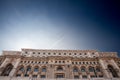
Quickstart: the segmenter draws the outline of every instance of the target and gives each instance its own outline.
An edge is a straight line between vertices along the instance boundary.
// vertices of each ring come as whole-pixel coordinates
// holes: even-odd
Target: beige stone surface
[[[73,79],[82,80],[120,80],[120,58],[118,57],[116,52],[99,52],[95,50],[50,50],[44,49],[46,50],[40,49],[23,49],[20,51],[3,51],[3,53],[0,57],[0,80],[41,80],[43,79],[48,80],[52,79],[51,80],[73,80]]]

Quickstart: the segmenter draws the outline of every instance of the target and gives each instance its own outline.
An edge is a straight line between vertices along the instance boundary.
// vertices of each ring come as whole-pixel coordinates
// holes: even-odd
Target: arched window
[[[96,72],[100,72],[101,71],[99,67],[97,67],[96,70]]]
[[[108,69],[111,73],[113,77],[118,77],[118,75],[114,68],[112,67],[114,66],[108,65]]]
[[[8,64],[3,71],[1,75],[2,76],[9,76],[9,74],[13,68],[13,65],[12,64]]]
[[[76,67],[74,67],[73,70],[73,72],[78,72],[78,68]]]
[[[29,65],[26,70],[26,73],[24,75],[25,77],[29,77],[29,76],[28,72],[31,71],[31,67]]]
[[[23,72],[24,71],[24,67],[23,66],[18,69]]]
[[[36,66],[34,69],[34,72],[38,72],[39,70],[38,66],[37,68]]]
[[[21,74],[17,72],[21,71],[19,72],[24,72],[24,66],[22,65],[23,66],[19,66],[17,71],[16,72],[16,76],[19,77],[21,76]]]
[[[86,71],[85,67],[81,67],[81,72],[85,72]]]
[[[57,66],[57,71],[62,71],[63,69],[60,65],[58,68]]]
[[[42,68],[42,72],[46,72],[46,68]]]
[[[31,67],[29,65],[27,68],[27,72],[30,71],[31,71]]]
[[[89,67],[89,72],[94,72],[94,67]]]
[[[96,71],[95,71],[94,67],[90,66],[89,68],[89,72],[93,72],[95,74],[90,76],[92,77],[97,77]]]

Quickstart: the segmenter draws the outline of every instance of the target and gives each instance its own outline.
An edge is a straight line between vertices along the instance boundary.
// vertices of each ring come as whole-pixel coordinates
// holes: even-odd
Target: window
[[[60,65],[57,69],[57,71],[62,71],[63,69]]]
[[[29,75],[27,74],[23,75],[26,77],[29,77]]]
[[[85,69],[85,67],[81,67],[81,71],[83,72],[87,71]]]
[[[88,64],[88,62],[85,63]]]
[[[37,75],[34,75],[31,77],[36,78],[37,78]]]
[[[99,75],[99,77],[103,77],[103,75]]]
[[[21,75],[22,74],[17,74],[16,77],[20,77]]]
[[[81,64],[81,62],[78,63]]]
[[[58,54],[61,55],[61,53]]]
[[[47,54],[50,55],[50,53]]]
[[[46,68],[42,68],[42,72],[46,72]]]
[[[73,54],[76,55],[76,53]]]
[[[27,67],[27,71],[31,71],[31,67]]]
[[[63,54],[66,55],[66,53]]]
[[[87,75],[82,75],[82,78],[87,78]]]
[[[22,66],[19,70],[23,72],[24,70],[24,68]]]
[[[34,72],[38,72],[38,68],[36,68],[35,67]]]
[[[71,55],[71,53],[68,54]]]
[[[89,67],[89,72],[94,72],[94,67]]]
[[[61,63],[61,61],[58,62]]]
[[[91,54],[94,55],[94,53]]]
[[[46,78],[46,76],[45,75],[41,75],[41,78]]]
[[[79,77],[80,76],[76,75],[75,74],[74,79],[79,79]]]
[[[25,52],[26,54],[28,53],[26,52]]]
[[[35,52],[32,53],[35,54]]]
[[[85,64],[85,62],[82,63]]]
[[[92,62],[89,63],[92,64]]]
[[[75,68],[74,67],[73,72],[78,72],[78,70],[79,69]]]
[[[76,63],[77,65],[77,62]]]
[[[71,63],[74,64],[74,62]]]
[[[93,78],[97,77],[94,75],[89,76],[92,78]]]
[[[96,68],[96,72],[100,72],[100,68]]]
[[[62,74],[58,74],[57,73],[56,78],[64,78],[64,75]]]
[[[56,55],[56,53],[53,54]]]
[[[85,56],[87,53],[84,53]]]
[[[44,53],[43,53],[44,55],[46,54]]]
[[[78,54],[81,55],[81,53]]]
[[[37,53],[40,54],[40,52]]]

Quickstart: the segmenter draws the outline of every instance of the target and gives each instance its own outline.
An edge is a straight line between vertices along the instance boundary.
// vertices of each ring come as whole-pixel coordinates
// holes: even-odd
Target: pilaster
[[[16,70],[17,66],[18,67],[20,61],[21,61],[20,57],[19,59],[16,59],[16,61],[14,65],[12,66],[14,66],[9,75],[9,76],[13,76],[15,74]]]
[[[110,78],[110,75],[109,75],[107,67],[106,68],[106,63],[101,59],[99,59],[99,62],[102,68],[103,74],[104,72],[104,77],[109,78]]]

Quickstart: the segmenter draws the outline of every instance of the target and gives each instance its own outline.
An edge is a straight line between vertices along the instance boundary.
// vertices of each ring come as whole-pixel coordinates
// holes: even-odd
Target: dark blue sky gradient
[[[39,42],[46,43],[46,41],[49,41],[49,43],[52,43],[47,45],[55,44],[51,46],[54,49],[94,49],[100,51],[114,51],[120,53],[120,11],[119,7],[120,3],[116,0],[0,0],[0,38],[1,38],[0,42],[1,46],[0,45],[0,50],[7,49],[17,49],[24,46],[20,46],[16,48],[14,46],[21,42],[20,38],[24,41],[23,37],[29,40],[34,37],[36,39],[29,42],[34,45],[38,44],[41,45],[45,45],[37,42],[38,41]],[[45,48],[49,49],[51,47],[48,47],[45,43],[46,46],[42,47],[34,46],[35,47],[30,46],[30,48]],[[16,43],[17,44],[11,44],[15,42],[14,41],[16,41]],[[35,32],[40,31],[40,34]],[[16,40],[20,39],[19,40],[18,42]],[[45,36],[47,36],[47,40],[46,38]],[[43,40],[40,39],[42,38]],[[24,44],[26,43],[21,43]]]

